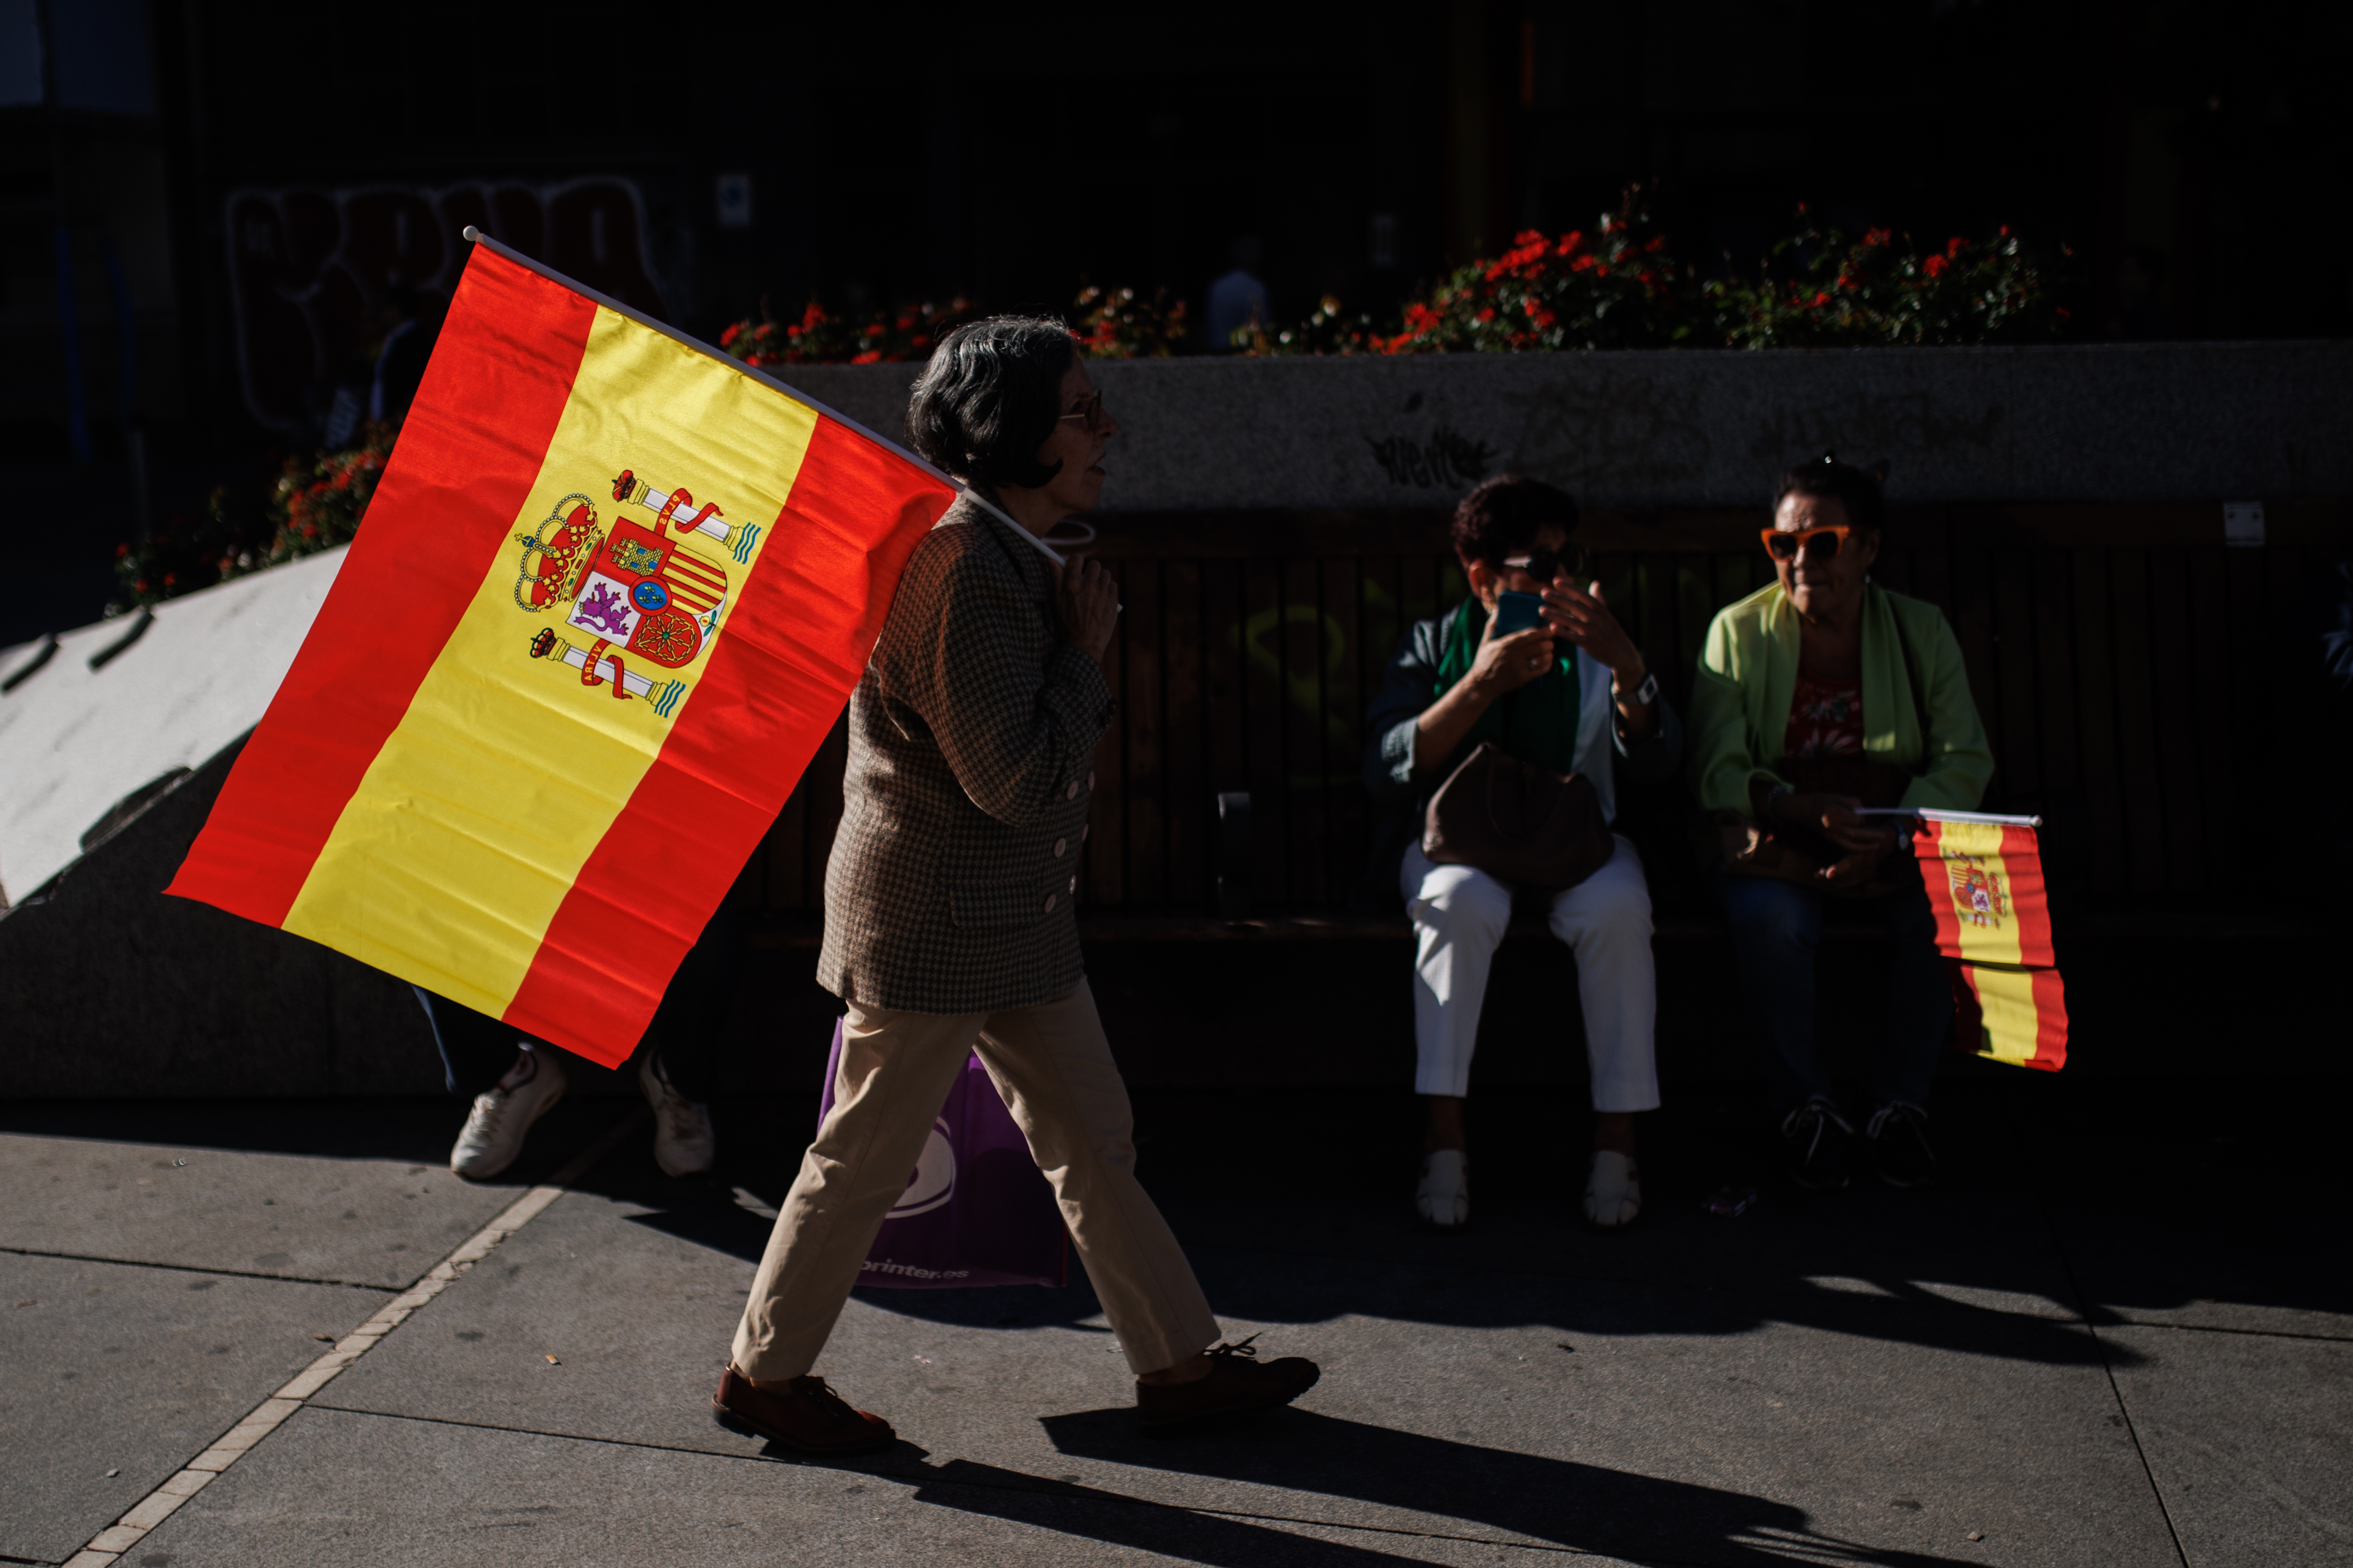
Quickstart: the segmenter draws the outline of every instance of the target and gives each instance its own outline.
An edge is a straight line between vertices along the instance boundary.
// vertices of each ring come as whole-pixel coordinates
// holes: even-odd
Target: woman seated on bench
[[[1785,474],[1766,542],[1778,581],[1720,611],[1710,627],[1693,699],[1693,765],[1700,803],[1726,826],[1726,858],[1716,880],[1732,925],[1739,982],[1767,1072],[1795,1179],[1817,1190],[1846,1185],[1852,1126],[1840,1114],[1813,1051],[1815,954],[1826,898],[1845,897],[1867,910],[1889,931],[1888,1006],[1865,1134],[1880,1179],[1895,1187],[1930,1184],[1936,1170],[1925,1110],[1935,1058],[1952,1020],[1952,997],[1923,882],[1888,819],[1859,816],[1859,806],[1976,809],[1994,766],[1956,638],[1937,606],[1872,584],[1885,510],[1878,478],[1830,457]]]
[[[1633,642],[1601,600],[1599,583],[1579,589],[1582,563],[1568,544],[1578,513],[1569,496],[1540,481],[1507,475],[1480,485],[1457,509],[1451,533],[1472,595],[1446,615],[1414,626],[1403,639],[1367,720],[1366,784],[1383,813],[1371,873],[1376,889],[1399,889],[1418,932],[1414,980],[1418,1091],[1428,1102],[1426,1152],[1416,1205],[1424,1222],[1442,1231],[1461,1228],[1470,1216],[1462,1107],[1492,956],[1510,921],[1514,889],[1466,864],[1434,865],[1422,852],[1421,833],[1429,797],[1482,741],[1556,773],[1581,773],[1594,784],[1604,821],[1614,820],[1617,773],[1645,782],[1672,778],[1680,757],[1681,731]],[[1630,1223],[1641,1209],[1632,1115],[1659,1105],[1653,1055],[1655,994],[1650,899],[1639,855],[1624,837],[1615,837],[1612,856],[1585,880],[1546,900],[1551,931],[1574,950],[1596,1115],[1595,1160],[1583,1202],[1588,1222],[1611,1230]],[[1495,606],[1504,591],[1542,595],[1544,624],[1499,637]]]

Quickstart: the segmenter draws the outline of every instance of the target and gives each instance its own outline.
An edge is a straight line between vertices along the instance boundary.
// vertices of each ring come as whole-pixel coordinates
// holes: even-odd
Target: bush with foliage
[[[1388,339],[1367,312],[1349,313],[1338,297],[1327,293],[1320,300],[1316,310],[1296,327],[1271,331],[1256,321],[1231,333],[1231,348],[1247,354],[1364,354],[1386,353]]]
[[[1957,345],[2052,341],[2065,334],[2069,321],[2048,268],[2007,227],[1982,242],[1957,237],[1923,255],[1886,228],[1870,230],[1859,241],[1813,225],[1801,205],[1797,230],[1775,245],[1755,275],[1704,279],[1674,257],[1639,204],[1637,187],[1616,212],[1603,216],[1592,237],[1577,230],[1553,240],[1535,231],[1522,232],[1505,254],[1460,268],[1425,299],[1406,303],[1398,331],[1383,334],[1361,313],[1350,324],[1340,300],[1327,296],[1298,328],[1236,333],[1235,348],[1252,354],[1538,351],[1603,348]]]
[[[1185,300],[1171,299],[1166,289],[1155,289],[1147,300],[1131,287],[1110,290],[1088,285],[1082,288],[1073,305],[1080,322],[1074,330],[1086,357],[1103,359],[1169,357],[1187,334]]]
[[[2003,343],[2052,341],[2063,333],[2070,313],[2056,302],[2042,272],[2007,226],[1989,241],[1952,237],[1942,248],[1917,255],[1887,228],[1871,229],[1857,242],[1837,230],[1809,226],[1778,243],[1755,279],[1708,279],[1702,287],[1709,336],[1727,347],[1753,348]]]
[[[927,303],[876,312],[861,323],[810,302],[797,321],[779,322],[765,314],[734,321],[720,334],[720,347],[749,365],[896,363],[926,359],[938,340],[976,312],[968,300],[959,298],[944,307]],[[1074,332],[1089,358],[1167,357],[1187,334],[1185,302],[1158,289],[1146,298],[1132,289],[1108,289],[1083,287],[1073,305]]]
[[[735,321],[721,332],[720,346],[749,365],[893,363],[927,358],[934,342],[973,310],[969,302],[959,297],[944,307],[927,302],[876,313],[861,322],[828,311],[812,300],[797,321],[779,322],[765,314]]]
[[[371,422],[362,425],[357,447],[317,456],[310,464],[290,457],[259,515],[238,508],[227,486],[215,487],[199,519],[192,524],[176,518],[142,542],[118,545],[115,568],[121,593],[108,606],[110,616],[192,592],[348,542],[354,536],[396,437],[391,426]]]
[[[1546,351],[1662,346],[1688,337],[1686,268],[1668,252],[1666,238],[1652,226],[1634,186],[1616,213],[1602,215],[1593,236],[1574,230],[1554,241],[1534,230],[1520,233],[1504,255],[1461,267],[1424,301],[1412,301],[1404,308],[1403,331],[1388,340],[1384,353]]]

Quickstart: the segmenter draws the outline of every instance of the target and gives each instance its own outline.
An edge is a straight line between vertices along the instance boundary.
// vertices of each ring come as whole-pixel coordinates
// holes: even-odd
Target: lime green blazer
[[[1969,689],[1961,649],[1938,606],[1866,584],[1860,632],[1865,756],[1917,774],[1902,797],[1903,805],[1974,810],[1996,766]],[[1695,789],[1704,809],[1750,814],[1752,782],[1788,783],[1778,772],[1799,663],[1799,620],[1777,582],[1721,610],[1710,626],[1691,704],[1687,745]],[[1925,726],[1913,695],[1915,680],[1927,707]],[[1914,678],[1905,678],[1907,653]]]

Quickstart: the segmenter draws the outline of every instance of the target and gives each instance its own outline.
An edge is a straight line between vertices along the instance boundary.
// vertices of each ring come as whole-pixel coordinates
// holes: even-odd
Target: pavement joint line
[[[2189,1561],[2162,1488],[2150,1463],[2128,1405],[2118,1384],[2107,1347],[2087,1311],[2084,1293],[2047,1197],[2039,1191],[2035,1194],[2061,1264],[2084,1320],[2083,1324],[2098,1354],[2118,1413],[2182,1568],[2189,1568]]]
[[[114,1563],[190,1498],[209,1484],[303,1405],[318,1390],[352,1365],[402,1322],[470,1269],[471,1266],[546,1209],[648,1119],[649,1111],[640,1105],[575,1154],[543,1183],[530,1188],[489,1223],[434,1265],[417,1283],[377,1309],[370,1318],[251,1411],[69,1558],[64,1568],[102,1568]],[[284,1276],[254,1276],[282,1280]]]
[[[119,1266],[259,1280],[276,1283],[298,1283],[368,1290],[382,1293],[399,1292],[401,1286],[330,1278],[297,1276],[199,1265],[193,1265],[0,1245],[0,1254],[100,1263]],[[0,1563],[16,1561],[0,1556]]]
[[[2088,1325],[2093,1327],[2163,1329],[2186,1332],[2209,1333],[2335,1343],[2353,1342],[2353,1333],[2328,1334],[2199,1323],[2189,1323],[2136,1318],[2111,1316],[2103,1323]]]

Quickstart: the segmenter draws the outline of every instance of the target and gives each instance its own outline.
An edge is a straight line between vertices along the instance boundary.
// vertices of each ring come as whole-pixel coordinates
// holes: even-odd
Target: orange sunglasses
[[[1802,531],[1761,530],[1761,537],[1769,555],[1778,562],[1796,562],[1803,547],[1811,544],[1822,559],[1834,558],[1852,531],[1849,524],[1824,526]]]

